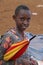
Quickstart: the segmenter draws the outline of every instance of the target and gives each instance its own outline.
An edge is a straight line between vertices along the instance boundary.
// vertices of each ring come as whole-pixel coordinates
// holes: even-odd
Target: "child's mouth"
[[[26,26],[22,26],[23,29],[26,29],[28,27]]]

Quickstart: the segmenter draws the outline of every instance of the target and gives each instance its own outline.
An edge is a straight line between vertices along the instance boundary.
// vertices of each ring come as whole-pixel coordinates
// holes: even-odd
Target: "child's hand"
[[[30,61],[32,64],[33,65],[38,65],[38,63],[35,59],[34,61],[31,57]]]
[[[19,65],[38,65],[37,61],[33,60],[34,59],[29,60],[25,59],[22,59],[22,64]]]

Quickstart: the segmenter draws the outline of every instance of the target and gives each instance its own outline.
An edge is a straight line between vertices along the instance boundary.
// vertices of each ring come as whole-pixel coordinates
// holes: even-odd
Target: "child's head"
[[[21,31],[24,31],[29,25],[29,24],[31,17],[31,13],[30,9],[26,6],[25,5],[21,5],[17,7],[15,11],[15,15],[13,15],[13,19],[15,20],[17,28]]]

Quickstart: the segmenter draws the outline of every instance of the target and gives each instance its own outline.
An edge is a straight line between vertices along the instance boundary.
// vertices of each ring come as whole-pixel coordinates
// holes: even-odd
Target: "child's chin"
[[[21,29],[24,30],[26,30],[26,28]]]

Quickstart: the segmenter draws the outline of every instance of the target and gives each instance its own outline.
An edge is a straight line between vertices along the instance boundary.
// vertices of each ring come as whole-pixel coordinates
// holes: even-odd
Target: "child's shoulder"
[[[10,29],[10,33],[11,32],[14,34],[16,34],[16,32],[15,28]]]
[[[7,31],[6,32],[4,35],[10,35],[10,36],[14,34],[16,34],[16,32],[15,28],[12,28]]]
[[[14,28],[12,28],[7,31],[2,35],[1,34],[2,37],[1,38],[5,39],[9,37],[9,38],[13,38],[15,36],[16,32]]]
[[[31,39],[33,36],[34,35],[30,32],[25,32],[26,37],[29,39]]]
[[[3,41],[11,39],[15,39],[15,34],[16,32],[14,28],[12,28],[10,29],[3,34],[0,39],[0,44],[3,39]],[[3,43],[3,42],[2,41],[2,43]]]

